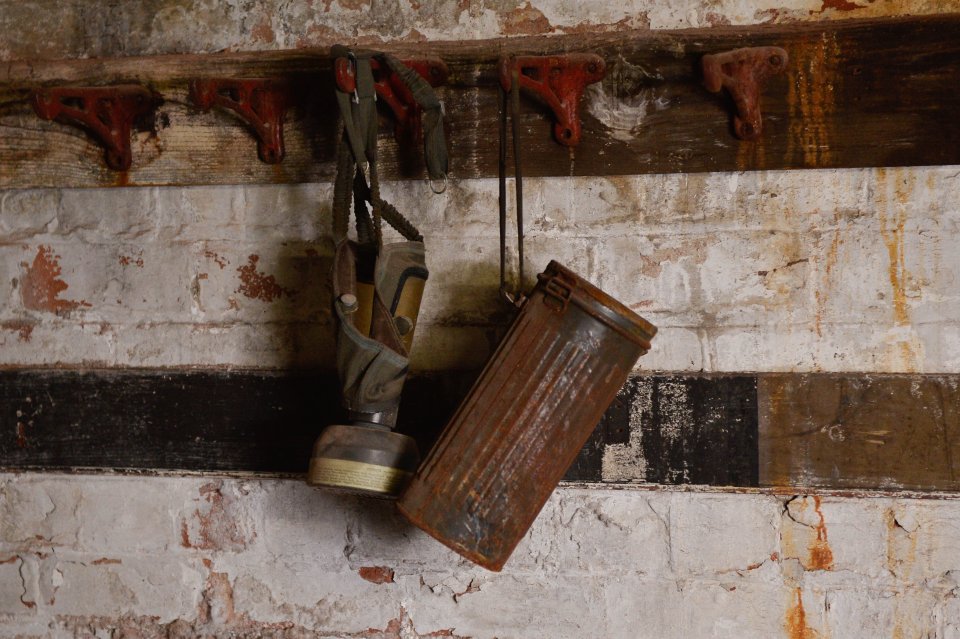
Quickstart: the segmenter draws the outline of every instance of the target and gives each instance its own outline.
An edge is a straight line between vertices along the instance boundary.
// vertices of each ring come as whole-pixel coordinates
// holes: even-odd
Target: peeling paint
[[[394,583],[394,571],[388,567],[382,566],[365,566],[358,569],[359,576],[365,580],[375,584],[383,584]]]
[[[274,275],[268,275],[257,270],[257,264],[260,258],[254,254],[248,257],[248,263],[237,268],[241,285],[234,291],[252,299],[258,299],[265,302],[271,302],[285,295],[292,295],[293,291],[279,286]]]
[[[509,11],[499,13],[498,18],[501,32],[505,35],[536,35],[548,33],[555,31],[547,17],[528,0],[525,5],[517,7]]]
[[[118,258],[120,265],[125,266],[133,265],[139,268],[144,268],[144,262],[141,256],[134,257],[127,255],[120,255]]]
[[[67,283],[60,278],[62,271],[59,261],[61,256],[55,254],[50,246],[39,246],[32,263],[20,263],[24,270],[20,279],[20,290],[22,302],[25,308],[32,310],[59,313],[69,312],[84,307],[91,307],[89,303],[82,300],[78,301],[62,299],[58,296],[69,288]]]
[[[243,550],[256,534],[245,529],[241,524],[239,505],[234,498],[225,496],[222,491],[222,482],[209,482],[200,487],[200,498],[196,500],[200,505],[194,511],[190,518],[180,518],[180,543],[182,547],[204,550]]]
[[[216,263],[220,270],[223,270],[230,262],[226,258],[222,257],[215,252],[210,250],[204,251],[204,256],[212,260]]]
[[[17,333],[19,340],[23,342],[29,342],[31,338],[34,329],[38,324],[35,322],[24,320],[9,320],[0,322],[0,329]]]

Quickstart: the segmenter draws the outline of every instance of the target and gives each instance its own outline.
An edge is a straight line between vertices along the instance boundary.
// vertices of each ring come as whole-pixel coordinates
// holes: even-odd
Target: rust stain
[[[0,329],[17,332],[19,341],[29,342],[36,323],[23,320],[12,320],[0,322]]]
[[[768,470],[769,477],[764,480],[769,481],[773,486],[784,487],[791,487],[792,468],[794,464],[793,457],[795,452],[792,446],[784,446],[777,449],[774,459],[780,462],[771,464]],[[784,424],[785,414],[789,414],[790,409],[787,405],[788,389],[784,383],[766,384],[770,415],[769,424]]]
[[[21,279],[21,296],[24,307],[31,310],[59,313],[71,311],[83,307],[92,306],[85,301],[79,301],[60,299],[59,295],[68,288],[66,282],[60,279],[61,269],[59,262],[60,256],[53,253],[51,247],[40,245],[32,264],[20,263],[25,270]]]
[[[525,5],[516,8],[510,11],[502,13],[498,17],[501,32],[505,35],[533,35],[549,33],[556,31],[545,15],[528,1]]]
[[[833,555],[827,539],[827,530],[823,514],[821,508],[821,500],[820,496],[814,496],[814,509],[819,518],[819,523],[815,526],[816,534],[816,538],[809,550],[809,569],[831,570],[833,566]]]
[[[822,282],[815,292],[816,307],[815,312],[815,329],[818,337],[822,337],[822,321],[827,305],[828,292],[831,288],[831,276],[838,262],[840,248],[844,242],[842,225],[843,221],[841,213],[835,211],[834,216],[835,229],[825,259]]]
[[[889,260],[888,272],[893,294],[893,304],[894,318],[898,325],[905,325],[910,323],[906,299],[906,292],[904,284],[906,273],[904,258],[904,234],[906,218],[906,212],[903,206],[896,206],[896,220],[889,221],[885,211],[881,211],[880,220],[880,228],[884,243],[887,249]],[[886,188],[886,171],[878,168],[878,179]],[[900,184],[895,184],[895,190],[898,200],[902,198],[903,191],[899,188]],[[894,176],[895,181],[899,182],[898,176]]]
[[[907,204],[914,186],[912,174],[894,170],[891,177],[886,169],[881,168],[877,170],[878,192],[878,204],[880,231],[888,256],[888,276],[891,288],[893,319],[898,327],[911,325],[907,296],[907,284],[911,278],[905,264],[905,248],[904,243],[907,214]],[[896,344],[902,366],[909,372],[913,372],[917,369],[919,356],[909,341],[898,340]],[[895,202],[891,202],[889,195],[892,186]]]
[[[795,497],[788,502],[787,517],[798,525],[781,527],[781,543],[785,556],[798,559],[805,570],[832,570],[834,562],[833,554],[828,542],[827,528],[821,508],[820,496],[814,496],[813,501],[816,524],[808,517],[810,501],[808,497]],[[796,516],[790,509],[795,508]]]
[[[133,258],[132,256],[120,255],[118,259],[119,259],[119,263],[123,266],[128,266],[132,264],[139,268],[143,268],[144,264],[142,257]]]
[[[804,44],[791,51],[791,56],[795,58],[790,67],[793,78],[788,84],[788,103],[791,110],[787,149],[787,159],[792,159],[798,148],[802,157],[802,165],[808,167],[832,167],[831,145],[834,134],[837,89],[841,76],[837,69],[837,62],[840,58],[841,50],[835,34],[824,33],[819,42]]]
[[[106,558],[105,557],[93,561],[91,565],[105,565],[122,564],[122,560],[118,559]]]
[[[280,286],[273,275],[267,275],[257,270],[257,264],[260,259],[258,255],[254,254],[248,257],[248,263],[237,268],[241,284],[235,291],[251,299],[258,299],[265,302],[271,302],[285,294],[292,296],[293,292]]]
[[[204,251],[204,256],[213,260],[219,267],[222,271],[228,263],[229,265],[229,260],[220,256],[216,252],[209,250]]]
[[[394,583],[394,570],[383,566],[372,566],[370,567],[361,567],[358,572],[360,577],[371,583],[378,584]]]
[[[862,8],[860,5],[846,0],[823,0],[822,4],[821,13],[829,9],[835,9],[839,11],[853,11]]]
[[[817,639],[821,636],[817,631],[813,629],[807,624],[805,608],[803,604],[801,588],[796,586],[794,594],[794,601],[788,609],[785,620],[785,626],[789,639]]]

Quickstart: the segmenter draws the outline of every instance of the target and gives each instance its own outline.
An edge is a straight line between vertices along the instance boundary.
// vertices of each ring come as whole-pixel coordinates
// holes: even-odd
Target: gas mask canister
[[[520,310],[509,330],[399,500],[398,508],[410,521],[464,557],[490,570],[499,571],[517,546],[613,400],[640,356],[648,351],[657,328],[561,264],[551,260],[528,296],[508,293],[505,279],[506,215],[506,96],[501,92],[500,161],[500,211],[501,295]],[[520,81],[517,65],[512,65],[512,78],[507,75],[512,111],[519,264],[519,282],[523,282],[523,224],[518,121]]]

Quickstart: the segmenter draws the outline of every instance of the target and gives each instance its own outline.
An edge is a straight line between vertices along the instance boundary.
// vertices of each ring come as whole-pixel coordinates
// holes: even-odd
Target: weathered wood
[[[960,489],[957,465],[960,460],[960,387],[957,376],[813,376],[777,375],[762,377],[759,385],[760,407],[760,484],[767,486],[821,486],[833,488],[874,488],[954,491]]]
[[[453,178],[495,176],[497,101],[494,67],[500,54],[596,51],[608,61],[608,78],[586,92],[583,143],[572,152],[551,140],[551,118],[544,107],[525,99],[521,127],[527,175],[597,175],[793,168],[960,164],[960,15],[673,31],[642,31],[482,41],[387,45],[383,48],[401,56],[439,55],[451,68],[450,84],[440,90],[447,112]],[[219,184],[322,181],[332,178],[334,109],[327,51],[296,51],[40,62],[12,62],[0,66],[0,187]],[[134,136],[134,167],[125,175],[106,170],[100,149],[81,131],[36,118],[25,98],[39,86],[99,84],[140,81],[163,93],[166,101],[154,121]],[[187,102],[186,83],[194,77],[289,77],[302,89],[298,105],[288,115],[286,127],[287,157],[279,167],[259,162],[252,137],[228,112],[199,113]],[[740,142],[732,135],[729,97],[709,93],[702,87],[698,63],[703,54],[747,46],[783,46],[791,57],[785,74],[772,79],[763,93],[764,132],[760,142]],[[381,141],[385,178],[422,178],[418,150],[397,151],[386,116]]]
[[[567,480],[587,483],[789,488],[943,491],[959,491],[954,459],[960,459],[960,375],[795,374],[741,375],[655,374],[630,378],[567,474]],[[0,371],[0,469],[108,468],[301,473],[306,469],[312,442],[324,425],[341,420],[334,375],[326,373],[119,370],[74,371],[45,369]],[[416,437],[425,452],[469,389],[476,372],[416,375],[407,383],[399,428]]]

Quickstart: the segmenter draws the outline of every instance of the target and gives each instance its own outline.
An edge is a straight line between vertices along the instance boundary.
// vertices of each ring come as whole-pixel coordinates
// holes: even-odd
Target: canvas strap
[[[501,88],[499,94],[500,125],[499,130],[499,219],[500,241],[500,295],[512,305],[521,305],[524,298],[522,290],[524,280],[523,217],[523,202],[521,156],[519,128],[520,94],[518,67],[513,64],[509,95]],[[509,109],[512,128],[512,141],[517,229],[518,275],[516,290],[512,293],[507,290],[506,271],[507,180],[506,176],[507,154],[507,128],[508,110],[506,102],[509,96]]]

